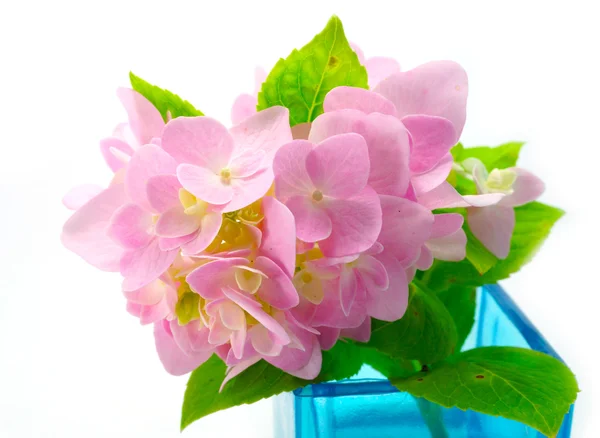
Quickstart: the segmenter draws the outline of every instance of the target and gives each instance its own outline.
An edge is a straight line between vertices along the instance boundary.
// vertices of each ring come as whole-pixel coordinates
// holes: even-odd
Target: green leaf
[[[430,371],[416,374],[408,378],[393,378],[392,382],[398,389],[446,407],[457,407],[464,410],[469,409],[522,422],[549,436],[558,434],[564,416],[574,401],[579,390],[574,375],[563,363],[552,357],[536,351],[512,347],[482,347],[452,356],[445,361],[430,367]]]
[[[448,289],[437,294],[438,298],[443,302],[454,321],[457,331],[458,338],[456,347],[456,351],[460,350],[471,331],[475,321],[476,305],[476,288],[470,287],[453,286]]]
[[[451,151],[455,162],[459,163],[468,158],[476,158],[481,160],[485,165],[489,172],[495,168],[502,169],[516,166],[519,156],[521,148],[524,144],[523,142],[510,142],[494,147],[485,146],[465,148],[462,144],[458,143]]]
[[[350,46],[346,38],[341,21],[337,16],[333,16],[329,21],[323,31],[314,37],[312,41],[299,50],[295,50],[285,59],[280,59],[268,76],[259,93],[257,110],[260,111],[275,105],[282,105],[289,109],[291,126],[302,123],[312,121],[323,112],[323,102],[327,93],[332,89],[339,86],[350,86],[364,88],[368,88],[368,81],[366,69],[361,65],[356,54]]]
[[[434,294],[425,292],[413,282],[410,288],[409,303],[406,313],[401,319],[394,322],[388,322],[372,319],[372,327],[371,338],[367,345],[380,351],[395,360],[416,360],[424,364],[434,363],[445,358],[454,352],[457,342],[457,332],[452,317],[442,302]]]
[[[225,376],[226,367],[222,360],[215,355],[195,370],[191,375],[187,385],[182,409],[181,426],[182,430],[195,421],[209,414],[234,406],[253,403],[257,401],[284,392],[288,392],[311,383],[349,378],[358,372],[363,363],[358,348],[352,343],[340,341],[331,350],[323,352],[323,360],[321,372],[315,380],[307,381],[290,375],[262,360],[228,382],[223,391],[219,392],[220,386]]]
[[[158,110],[166,123],[168,120],[167,113],[170,113],[172,118],[183,116],[203,116],[204,114],[195,108],[192,104],[167,90],[151,84],[130,72],[129,75],[131,84],[133,89],[141,94],[153,104]]]
[[[515,208],[516,223],[511,242],[510,251],[507,258],[499,261],[490,269],[483,274],[478,271],[468,259],[458,262],[448,262],[436,261],[432,267],[423,277],[428,287],[436,291],[447,290],[451,285],[478,286],[486,284],[492,284],[508,277],[519,270],[532,259],[549,234],[553,225],[565,213],[561,210],[538,202],[533,202]]]
[[[360,352],[363,362],[369,365],[389,379],[397,377],[408,377],[414,373],[415,369],[412,361],[397,358],[395,359],[380,351],[374,348],[366,347],[361,347]],[[362,346],[359,342],[357,345]]]

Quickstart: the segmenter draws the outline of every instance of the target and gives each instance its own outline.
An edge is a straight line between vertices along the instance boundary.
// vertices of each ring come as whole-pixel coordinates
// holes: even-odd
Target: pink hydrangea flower
[[[479,208],[467,208],[467,219],[472,232],[493,254],[502,259],[507,258],[510,248],[510,243],[515,224],[515,218],[514,207],[526,204],[538,198],[544,192],[544,184],[538,177],[523,169],[516,167],[505,169],[493,169],[489,174],[483,164],[478,160],[470,159],[473,177],[478,191],[482,196],[491,194],[502,195],[501,199],[495,204]]]
[[[255,86],[253,94],[241,94],[235,100],[231,110],[231,119],[233,124],[236,125],[255,114],[258,103],[258,94],[261,88],[262,84],[267,78],[267,73],[263,68],[257,67],[254,74]]]
[[[176,171],[178,179],[184,188],[197,198],[207,203],[222,206],[224,214],[239,209],[257,200],[265,194],[273,182],[272,160],[279,147],[292,139],[288,119],[288,109],[281,107],[272,107],[249,118],[229,131],[216,120],[206,117],[179,117],[169,122],[163,131],[161,147],[172,156],[178,164]]]
[[[350,45],[357,55],[361,64],[366,68],[368,76],[368,84],[370,89],[375,88],[381,81],[395,73],[400,72],[400,65],[395,59],[387,57],[381,57],[379,56],[366,58],[363,52],[359,46],[351,42]]]
[[[345,134],[332,137],[316,145],[304,140],[297,140],[282,147],[275,158],[274,165],[276,194],[294,214],[296,225],[296,234],[299,239],[308,242],[318,242],[323,253],[329,256],[343,256],[359,253],[371,247],[378,236],[381,225],[381,212],[377,195],[367,184],[370,165],[367,147],[363,138],[356,134]]]

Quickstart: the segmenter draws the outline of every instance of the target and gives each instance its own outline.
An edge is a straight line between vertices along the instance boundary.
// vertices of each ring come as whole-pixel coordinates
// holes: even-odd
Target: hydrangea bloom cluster
[[[166,121],[148,99],[131,89],[119,89],[118,95],[128,114],[128,122],[118,126],[112,136],[101,141],[101,152],[114,175],[107,188],[88,185],[76,188],[65,197],[64,204],[75,211],[64,227],[62,239],[65,246],[101,270],[120,272],[128,311],[144,324],[153,324],[158,354],[167,371],[177,375],[190,372],[216,353],[228,366],[224,383],[261,359],[301,379],[315,379],[321,369],[322,351],[329,349],[341,338],[369,341],[372,318],[390,322],[402,318],[408,303],[408,286],[417,270],[429,270],[434,260],[457,261],[464,259],[466,240],[462,214],[437,210],[464,206],[471,231],[497,258],[506,258],[515,221],[513,208],[537,198],[544,185],[533,175],[521,169],[488,169],[476,159],[454,164],[450,150],[457,142],[465,124],[468,84],[465,72],[456,62],[432,62],[403,73],[395,61],[373,58],[366,60],[372,90],[340,86],[327,93],[323,106],[324,112],[301,130],[291,130],[288,110],[278,105],[256,113],[256,96],[240,96],[232,112],[235,125],[229,128],[209,117],[179,117]],[[462,196],[446,180],[453,169],[475,182],[479,194]]]

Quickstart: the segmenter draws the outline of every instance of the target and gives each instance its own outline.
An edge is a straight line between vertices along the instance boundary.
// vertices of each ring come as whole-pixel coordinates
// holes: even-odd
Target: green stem
[[[444,424],[442,408],[437,404],[430,402],[424,398],[414,397],[418,408],[425,423],[428,428],[432,438],[450,438]],[[422,367],[419,361],[411,361],[415,371],[421,371]]]

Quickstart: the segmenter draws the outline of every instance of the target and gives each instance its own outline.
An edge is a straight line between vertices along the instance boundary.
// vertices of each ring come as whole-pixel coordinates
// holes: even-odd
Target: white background
[[[180,407],[186,379],[167,376],[155,356],[151,328],[141,326],[125,312],[117,276],[99,272],[61,247],[58,234],[69,213],[60,205],[61,196],[72,186],[86,181],[106,184],[111,174],[101,159],[97,145],[125,117],[113,90],[127,84],[129,70],[190,100],[205,113],[229,123],[229,107],[238,93],[252,91],[254,65],[272,66],[277,59],[309,41],[335,12],[343,19],[348,38],[360,45],[367,55],[395,56],[406,70],[435,58],[459,61],[469,73],[470,91],[467,122],[462,141],[467,145],[496,144],[511,140],[527,140],[521,163],[548,182],[542,201],[563,207],[568,212],[535,260],[516,276],[502,283],[576,372],[582,389],[578,402],[573,437],[598,437],[600,392],[597,374],[599,321],[598,204],[600,129],[599,15],[591,2],[445,2],[436,4],[420,1],[302,1],[289,2],[169,1],[2,1],[0,11],[0,437],[177,437]],[[266,438],[271,437],[271,403],[267,401],[218,413],[191,426],[182,436]]]

